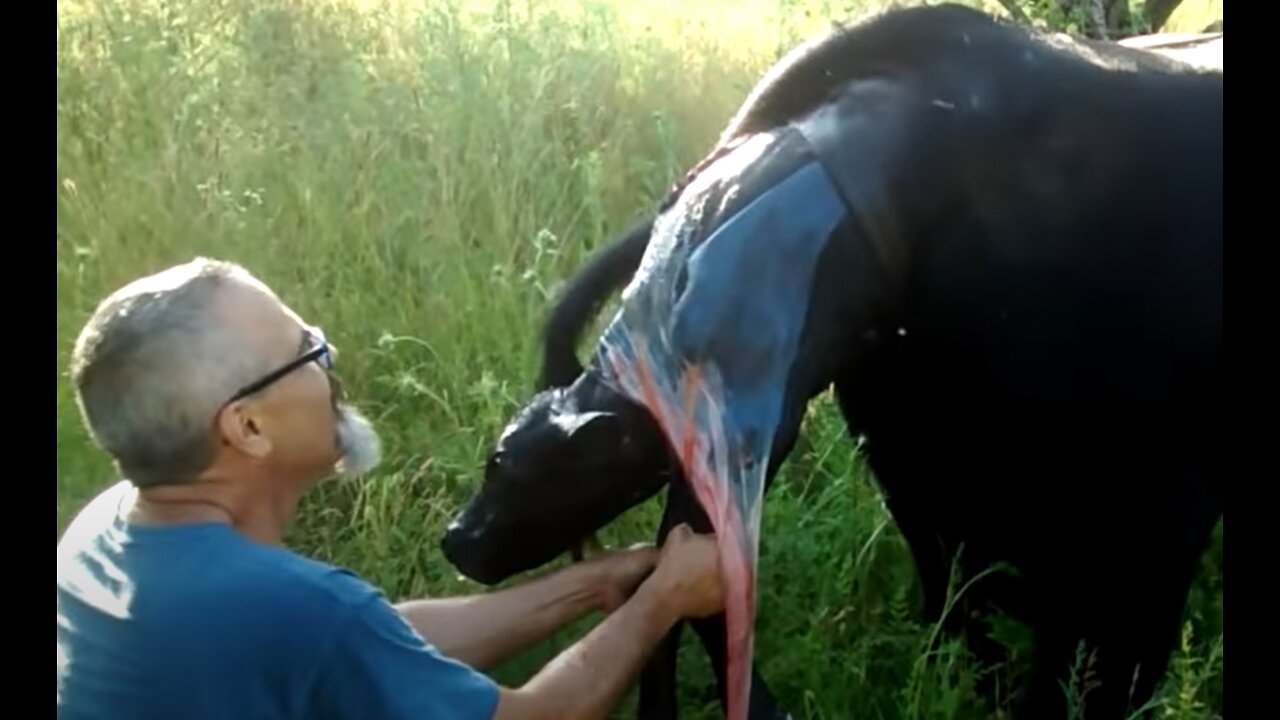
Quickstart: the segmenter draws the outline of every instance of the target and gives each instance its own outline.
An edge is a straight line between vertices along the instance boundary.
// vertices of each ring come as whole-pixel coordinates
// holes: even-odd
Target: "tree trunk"
[[[1144,18],[1151,28],[1151,32],[1156,32],[1160,30],[1183,0],[1147,0],[1144,7]]]

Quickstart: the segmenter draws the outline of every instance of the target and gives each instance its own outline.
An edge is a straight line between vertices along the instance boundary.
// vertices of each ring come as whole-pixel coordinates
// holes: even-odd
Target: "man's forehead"
[[[288,306],[282,303],[279,306],[282,312],[290,321],[301,329],[305,330],[311,327],[298,313]]]
[[[278,347],[282,346],[289,351],[294,351],[299,343],[304,341],[306,324],[296,312],[286,306],[272,293],[254,285],[237,283],[229,288],[221,300],[223,309],[231,323],[255,341],[263,343],[265,347]]]

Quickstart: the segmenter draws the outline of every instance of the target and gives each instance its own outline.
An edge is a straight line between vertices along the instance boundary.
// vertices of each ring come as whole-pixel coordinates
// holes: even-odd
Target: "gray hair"
[[[271,292],[238,264],[201,257],[134,281],[111,294],[100,303],[77,338],[69,368],[81,414],[91,438],[114,459],[121,473],[138,486],[191,481],[212,462],[217,446],[213,423],[217,412],[239,386],[261,371],[262,360],[238,347],[239,335],[222,320],[215,305],[219,292],[234,282],[247,282]]]

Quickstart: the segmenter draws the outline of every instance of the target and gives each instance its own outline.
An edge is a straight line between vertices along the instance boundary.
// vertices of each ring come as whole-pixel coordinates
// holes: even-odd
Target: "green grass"
[[[378,421],[387,441],[388,462],[363,485],[328,485],[308,499],[288,541],[299,550],[355,569],[397,598],[478,590],[455,575],[436,549],[441,529],[475,482],[484,451],[532,385],[537,327],[559,285],[585,255],[644,211],[706,149],[763,70],[796,41],[870,6],[817,0],[679,3],[249,1],[244,0],[58,2],[58,534],[82,502],[113,480],[110,465],[86,440],[64,372],[74,336],[100,297],[133,277],[202,254],[242,261],[343,347],[344,378]],[[774,689],[799,718],[988,718],[969,698],[974,672],[952,643],[926,664],[923,652],[933,630],[915,620],[915,582],[902,541],[829,402],[819,402],[764,514],[757,656]],[[1163,717],[1207,718],[1222,714],[1222,560],[1220,533],[1186,612],[1188,634],[1159,698]],[[687,632],[681,679],[686,718],[715,718],[706,662]],[[516,683],[589,626],[591,617],[497,671],[501,679]],[[650,538],[657,521],[656,500],[629,513],[605,534],[615,544]]]

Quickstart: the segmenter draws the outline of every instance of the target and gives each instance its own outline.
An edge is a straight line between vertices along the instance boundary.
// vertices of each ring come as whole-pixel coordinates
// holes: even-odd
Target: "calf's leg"
[[[683,623],[679,623],[671,630],[642,673],[640,680],[638,716],[641,720],[675,720],[678,714],[676,686],[677,654]],[[682,482],[674,482],[670,487],[657,539],[660,545],[670,531],[679,524],[686,523],[697,533],[712,532],[712,526],[693,495]],[[714,616],[689,621],[707,653],[711,667],[716,678],[718,696],[725,707],[727,686],[725,680],[727,665],[725,625],[725,617],[723,613]],[[753,664],[752,683],[748,716],[749,720],[786,720],[790,717],[778,704],[761,675]]]

